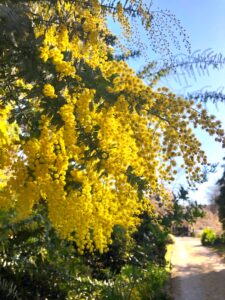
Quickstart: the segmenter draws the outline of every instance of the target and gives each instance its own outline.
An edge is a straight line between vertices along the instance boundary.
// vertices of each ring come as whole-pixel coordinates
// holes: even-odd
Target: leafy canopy
[[[207,164],[207,160],[192,130],[192,126],[204,128],[219,141],[224,142],[224,133],[219,122],[198,105],[174,95],[166,88],[158,89],[146,85],[124,61],[115,59],[114,48],[115,38],[108,29],[106,21],[108,14],[112,14],[123,25],[125,32],[129,35],[129,19],[126,15],[127,10],[118,2],[112,11],[96,0],[84,1],[21,1],[12,5],[10,1],[2,6],[1,20],[5,23],[0,38],[6,40],[1,45],[1,55],[4,66],[1,71],[0,142],[0,157],[1,179],[0,206],[5,209],[15,208],[17,212],[17,219],[25,219],[39,202],[45,203],[48,209],[48,217],[62,238],[74,240],[81,253],[86,249],[104,251],[111,242],[111,235],[115,225],[119,225],[132,232],[139,222],[138,216],[145,211],[155,212],[151,199],[159,194],[166,202],[169,197],[164,185],[172,180],[176,171],[176,157],[182,157],[188,178],[191,182],[200,180],[200,164]],[[129,3],[134,5],[143,19],[149,19],[139,0],[133,0]],[[21,26],[18,30],[9,19],[21,20]]]

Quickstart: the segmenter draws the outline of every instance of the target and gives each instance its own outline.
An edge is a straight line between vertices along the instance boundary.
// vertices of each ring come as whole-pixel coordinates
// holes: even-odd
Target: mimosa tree
[[[21,22],[21,29],[17,29],[7,23],[2,34],[5,38],[5,44],[1,44],[1,56],[3,64],[1,71],[0,112],[0,158],[1,178],[0,207],[6,209],[15,208],[17,220],[26,218],[37,204],[41,202],[46,204],[50,221],[61,237],[75,241],[81,253],[86,249],[104,251],[111,242],[111,234],[115,225],[120,225],[130,231],[134,231],[139,222],[138,216],[145,211],[155,213],[151,199],[158,194],[166,202],[170,200],[164,184],[172,181],[176,171],[176,158],[181,157],[183,161],[182,167],[186,169],[188,179],[193,182],[201,178],[201,165],[207,164],[207,159],[193,131],[193,127],[203,128],[224,144],[224,132],[221,128],[221,123],[192,101],[188,101],[176,96],[166,88],[159,89],[146,85],[124,61],[115,59],[114,48],[115,38],[107,27],[107,17],[110,13],[123,25],[125,34],[129,34],[129,19],[126,15],[126,11],[120,2],[113,2],[114,10],[96,0],[80,1],[22,1],[10,6],[10,1],[2,7],[2,17],[6,20],[17,17]],[[147,24],[149,14],[138,0],[128,1],[142,19]]]

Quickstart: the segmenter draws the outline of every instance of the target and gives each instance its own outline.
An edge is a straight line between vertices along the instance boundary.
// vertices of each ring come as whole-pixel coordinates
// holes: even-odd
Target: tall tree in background
[[[141,5],[141,1],[127,1],[124,6],[119,2],[105,4],[96,0],[86,1],[48,1],[5,1],[1,6],[1,24],[4,24],[0,37],[1,41],[0,110],[1,119],[0,128],[0,157],[1,179],[0,206],[5,209],[15,208],[17,220],[26,218],[39,203],[43,203],[47,206],[49,219],[61,237],[74,241],[80,251],[97,249],[101,252],[105,251],[111,242],[111,235],[114,227],[118,224],[130,232],[134,231],[139,222],[138,215],[146,211],[154,216],[155,208],[151,200],[157,195],[167,202],[171,198],[165,187],[166,183],[171,182],[176,171],[176,157],[182,157],[188,180],[192,183],[201,179],[200,166],[207,164],[207,159],[191,128],[199,126],[224,144],[224,134],[220,122],[192,101],[187,101],[173,94],[166,88],[159,89],[146,85],[125,62],[116,58],[113,47],[116,39],[107,27],[107,17],[110,13],[123,26],[125,35],[130,36],[130,16],[136,13],[142,21],[146,29],[151,28],[151,12]],[[14,25],[20,21],[20,28]]]
[[[224,230],[225,228],[225,170],[222,176],[218,181],[217,183],[219,187],[219,195],[220,196],[216,197],[216,202],[218,206],[219,218],[219,219],[222,224]]]

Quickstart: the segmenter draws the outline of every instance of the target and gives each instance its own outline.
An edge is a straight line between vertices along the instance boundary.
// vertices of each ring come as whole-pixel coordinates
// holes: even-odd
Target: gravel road
[[[173,269],[172,276],[172,288],[174,300],[225,300],[225,266],[218,255],[211,249],[201,246],[200,240],[198,238],[184,237],[180,237],[176,239],[173,251],[172,260]]]

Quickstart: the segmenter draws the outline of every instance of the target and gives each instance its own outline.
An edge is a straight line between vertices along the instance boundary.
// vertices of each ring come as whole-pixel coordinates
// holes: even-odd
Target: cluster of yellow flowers
[[[41,88],[43,94],[37,95],[34,110],[41,115],[37,128],[39,136],[31,135],[33,129],[30,125],[21,129],[21,138],[19,142],[17,125],[8,123],[10,110],[7,106],[0,110],[1,119],[0,126],[0,169],[4,171],[7,167],[11,173],[0,192],[0,207],[16,207],[18,219],[29,215],[34,205],[45,200],[50,220],[61,236],[75,241],[81,253],[86,249],[104,251],[111,242],[111,235],[115,225],[121,225],[129,231],[134,231],[139,222],[138,215],[145,210],[153,211],[151,199],[156,194],[168,199],[164,183],[172,180],[176,170],[176,157],[181,156],[190,177],[197,180],[199,176],[200,165],[207,162],[204,152],[200,150],[200,145],[190,127],[190,122],[195,126],[199,126],[216,135],[216,139],[224,142],[224,133],[219,122],[193,103],[175,96],[166,89],[154,90],[137,77],[134,72],[125,62],[112,60],[112,48],[106,43],[108,31],[104,17],[101,13],[101,8],[97,0],[90,1],[91,6],[83,5],[85,1],[67,1],[59,0],[56,6],[47,10],[44,4],[31,4],[31,9],[35,9],[35,15],[39,14],[47,20],[52,16],[58,15],[60,19],[65,20],[63,24],[44,22],[35,27],[36,38],[42,37],[42,42],[39,48],[41,62],[46,68],[50,65],[54,71],[46,79]],[[57,107],[57,115],[61,118],[62,124],[58,126],[52,122],[52,115],[45,112],[42,106],[42,101],[48,101],[49,107]],[[146,188],[142,198],[139,197],[140,182],[145,182]],[[122,13],[121,7],[117,7],[119,21]]]
[[[14,123],[11,124],[7,121],[10,117],[10,112],[12,108],[10,105],[4,107],[0,105],[0,206],[4,208],[9,208],[11,205],[11,197],[7,197],[5,193],[7,189],[7,184],[12,172],[11,167],[17,158],[17,153],[19,150],[19,130],[18,126]]]
[[[121,2],[118,2],[116,8],[116,17],[119,22],[121,25],[124,31],[124,36],[128,38],[132,37],[131,36],[131,26],[129,21],[128,18],[124,12],[123,6]]]
[[[45,84],[43,88],[43,94],[47,97],[52,98],[56,98],[57,96],[55,95],[55,91],[54,87],[50,84]]]

